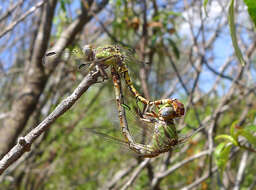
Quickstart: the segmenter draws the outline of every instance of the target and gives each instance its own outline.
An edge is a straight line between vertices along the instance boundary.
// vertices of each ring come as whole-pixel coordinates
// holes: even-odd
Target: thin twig
[[[4,156],[0,162],[0,174],[2,174],[5,169],[13,163],[25,153],[25,152],[30,151],[30,147],[35,140],[52,125],[54,121],[68,110],[81,96],[89,87],[97,82],[97,79],[100,75],[100,73],[101,72],[97,71],[91,75],[87,75],[73,92],[73,93],[62,101],[49,116],[44,119],[41,123],[28,134],[24,137],[20,137],[17,144]]]
[[[239,167],[235,182],[235,186],[233,190],[239,190],[240,188],[241,182],[242,182],[245,169],[248,156],[248,151],[245,151],[242,156]]]
[[[4,36],[4,35],[10,31],[18,24],[31,14],[46,3],[47,1],[48,0],[45,0],[41,1],[34,6],[29,9],[29,10],[19,17],[20,18],[14,21],[6,27],[3,31],[3,32],[0,33],[0,38]]]
[[[136,169],[130,178],[126,183],[121,189],[122,190],[126,190],[128,187],[132,185],[132,184],[143,169],[143,167],[144,169],[149,162],[150,160],[150,158],[147,158],[142,162],[141,163]]]
[[[155,187],[160,181],[162,179],[169,175],[179,168],[183,166],[189,162],[190,162],[201,157],[209,154],[209,150],[204,150],[206,151],[203,151],[188,158],[181,161],[174,165],[170,168],[164,172],[162,172],[156,175],[152,182],[152,187]]]

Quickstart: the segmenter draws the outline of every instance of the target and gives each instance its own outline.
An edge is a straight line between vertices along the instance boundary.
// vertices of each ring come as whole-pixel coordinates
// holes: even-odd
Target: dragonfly
[[[122,88],[120,76],[113,66],[111,69],[111,73],[115,88],[115,93],[118,112],[122,133],[130,149],[142,157],[148,158],[155,157],[161,154],[169,151],[177,145],[183,143],[188,138],[179,138],[177,130],[174,121],[175,118],[181,117],[184,113],[184,105],[177,100],[168,100],[166,99],[162,101],[160,100],[154,102],[156,103],[151,105],[164,104],[159,108],[158,112],[147,112],[141,115],[140,118],[142,121],[150,123],[154,125],[153,133],[151,137],[151,140],[149,144],[144,144],[135,142],[135,141],[129,129],[129,128],[126,116],[126,112],[125,108],[127,107],[124,101],[124,97],[122,92]]]
[[[129,148],[141,156],[146,157],[154,157],[164,152],[166,152],[176,145],[181,143],[184,139],[179,139],[176,128],[173,120],[184,115],[184,105],[176,99],[166,99],[154,101],[150,101],[140,95],[140,94],[133,85],[129,74],[127,65],[131,63],[136,63],[130,53],[124,50],[119,45],[110,45],[94,48],[90,45],[87,45],[82,48],[74,48],[71,53],[81,60],[80,68],[83,67],[88,67],[91,72],[94,68],[99,69],[103,77],[103,81],[109,78],[104,70],[111,66],[112,81],[113,80],[119,117],[122,133],[125,138],[125,142],[128,144]],[[130,132],[126,119],[124,101],[122,96],[120,75],[125,81],[125,82],[135,99],[146,105],[142,113],[140,109],[138,109],[140,120],[154,125],[154,128],[150,144],[142,144],[136,142]],[[56,52],[50,52],[45,56],[51,56],[56,54]]]
[[[176,117],[184,115],[184,107],[182,103],[175,99],[165,99],[161,100],[153,101],[148,100],[141,95],[136,89],[133,84],[130,76],[128,70],[128,65],[136,64],[141,62],[135,58],[133,54],[134,52],[130,49],[123,47],[119,45],[110,45],[100,46],[96,48],[91,45],[86,45],[82,48],[77,45],[71,51],[71,55],[74,56],[77,61],[80,62],[79,68],[86,67],[91,72],[94,68],[98,69],[103,77],[103,81],[109,78],[105,70],[109,67],[117,72],[121,76],[122,76],[128,88],[131,93],[135,98],[137,100],[141,102],[145,105],[145,110],[153,110],[151,109],[160,105],[171,105],[174,107],[176,115],[171,116]],[[152,111],[148,111],[146,114],[152,117],[161,117]],[[58,53],[53,51],[46,54],[46,57],[52,56]]]
[[[135,59],[133,55],[132,50],[123,47],[119,45],[110,45],[100,46],[96,48],[91,45],[86,45],[82,48],[78,45],[73,47],[70,53],[72,58],[73,56],[75,60],[80,63],[79,68],[83,68],[84,67],[91,71],[95,68],[99,70],[104,80],[108,79],[108,76],[105,70],[110,66],[114,68],[124,79],[128,88],[134,97],[141,102],[145,104],[149,104],[149,100],[145,98],[137,91],[132,82],[131,78],[129,74],[127,65],[132,64],[137,64],[139,61]],[[45,57],[49,57],[54,56],[58,54],[58,52],[51,51],[51,52],[46,53]]]

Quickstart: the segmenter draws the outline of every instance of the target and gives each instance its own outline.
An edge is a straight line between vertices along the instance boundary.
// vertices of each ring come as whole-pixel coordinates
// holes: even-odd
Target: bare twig
[[[5,28],[0,34],[0,38],[4,36],[4,35],[10,31],[18,24],[31,14],[39,8],[43,6],[45,2],[46,4],[47,0],[42,0],[44,1],[41,1],[34,6],[29,9],[29,10],[19,17],[20,18],[14,21]]]
[[[122,190],[126,190],[129,186],[133,185],[132,184],[140,173],[146,166],[149,162],[150,160],[150,158],[147,158],[142,162],[140,164],[136,169],[130,178],[121,189]]]
[[[21,0],[19,1],[15,4],[10,7],[6,12],[2,14],[0,18],[0,22],[2,22],[5,18],[6,20],[6,16],[7,18],[17,7],[22,5],[24,1],[25,0]]]
[[[45,131],[48,129],[53,122],[70,108],[80,97],[90,86],[97,82],[97,78],[100,76],[100,72],[97,71],[91,75],[87,75],[73,92],[72,94],[62,101],[50,115],[46,118],[35,128],[28,134],[24,137],[20,137],[17,144],[4,156],[0,162],[0,174],[2,174],[5,169],[23,155],[25,152],[30,151],[30,147],[35,140]]]
[[[183,166],[189,162],[190,162],[201,157],[209,154],[209,150],[205,150],[207,151],[203,151],[188,158],[181,161],[174,165],[170,168],[165,171],[165,172],[157,174],[153,180],[151,184],[151,186],[154,188],[159,182],[160,184],[161,179],[162,179],[169,175],[173,172],[179,168]]]
[[[239,190],[240,188],[241,182],[242,182],[245,169],[248,156],[248,151],[245,151],[242,156],[240,163],[240,164],[236,178],[235,182],[235,186],[233,190]]]
[[[119,171],[112,177],[111,181],[109,181],[104,185],[103,186],[101,189],[104,190],[108,189],[112,189],[117,183],[118,182],[125,176],[131,172],[137,164],[136,162],[131,162],[131,164],[127,167]]]
[[[204,175],[189,185],[185,187],[182,188],[182,190],[188,190],[192,189],[197,186],[202,182],[208,178],[214,173],[217,171],[217,166],[213,168],[210,170],[212,171]]]

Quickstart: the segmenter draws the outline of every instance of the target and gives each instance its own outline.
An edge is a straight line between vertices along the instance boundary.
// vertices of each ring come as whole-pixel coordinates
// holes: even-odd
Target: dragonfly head
[[[184,106],[183,104],[176,99],[171,103],[173,104],[166,103],[168,104],[164,104],[159,110],[159,114],[161,118],[162,117],[165,121],[171,120],[175,118],[183,116],[185,111]]]
[[[167,104],[163,106],[159,109],[159,115],[164,121],[173,120],[171,119],[175,118],[176,114],[175,111],[172,106],[168,104],[167,106]]]

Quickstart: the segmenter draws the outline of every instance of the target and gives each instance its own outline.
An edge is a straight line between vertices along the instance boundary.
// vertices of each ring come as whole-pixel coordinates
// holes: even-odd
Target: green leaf
[[[178,47],[177,47],[175,42],[169,38],[168,37],[169,44],[170,44],[177,59],[179,59],[180,56]]]
[[[165,13],[169,16],[170,15],[181,16],[183,15],[179,12],[169,11]]]
[[[249,125],[245,127],[244,130],[252,132],[256,132],[256,125]]]
[[[222,143],[221,143],[216,147],[215,152],[214,154],[216,159],[216,164],[218,167],[220,171],[221,179],[222,177],[223,171],[224,171],[229,157],[230,149],[231,151],[232,144]]]
[[[203,5],[206,16],[208,17],[207,10],[206,9],[208,2],[208,0],[204,0]]]
[[[221,143],[216,147],[215,152],[214,152],[216,157],[219,157],[222,151],[226,144],[226,142],[223,142]]]
[[[233,145],[238,146],[239,145],[236,139],[229,135],[222,134],[224,135],[217,135],[219,136],[215,137],[215,140],[224,139],[232,143]]]
[[[256,26],[256,1],[254,0],[244,0],[244,2],[247,6],[248,8],[248,12],[255,26]]]
[[[254,136],[248,131],[242,129],[238,131],[238,135],[240,135],[246,138],[249,142],[250,143],[256,147],[256,137]]]
[[[60,1],[61,10],[66,13],[65,1],[63,0]]]
[[[245,61],[244,60],[240,49],[237,42],[236,32],[235,28],[234,19],[234,0],[231,0],[229,8],[229,14],[228,19],[229,23],[230,31],[232,42],[235,52],[236,55],[239,61],[243,66],[245,65]]]

